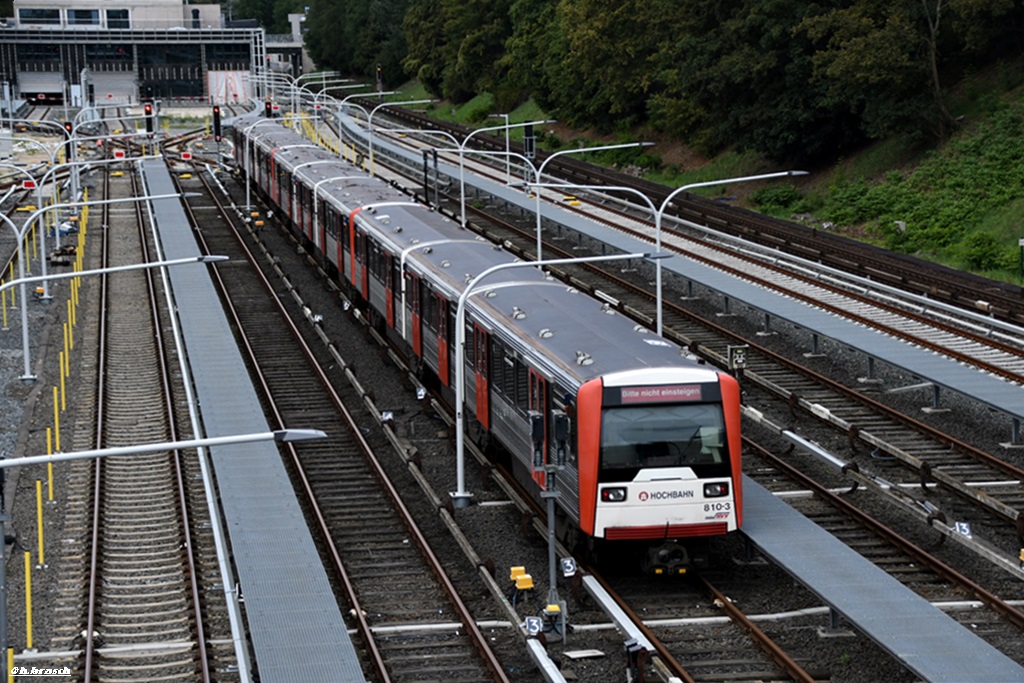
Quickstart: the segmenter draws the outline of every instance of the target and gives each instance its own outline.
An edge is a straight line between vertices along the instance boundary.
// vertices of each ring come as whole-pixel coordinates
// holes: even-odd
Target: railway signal
[[[273,118],[272,104],[270,100],[265,100],[265,118]]]
[[[213,106],[213,124],[214,138],[216,142],[220,142],[222,133],[221,126],[220,106]]]
[[[148,138],[152,139],[154,130],[153,121],[153,105],[147,102],[144,106],[144,111],[146,130]]]
[[[65,159],[69,163],[72,159],[72,139],[73,125],[71,121],[64,121],[63,124],[66,136],[66,140],[64,149]]]

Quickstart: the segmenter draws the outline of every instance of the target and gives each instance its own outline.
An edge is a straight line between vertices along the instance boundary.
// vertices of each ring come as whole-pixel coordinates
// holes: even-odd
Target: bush
[[[1005,244],[1001,244],[991,235],[987,233],[972,233],[960,242],[959,255],[968,268],[980,271],[990,271],[1003,269],[1010,270],[1014,249],[1009,249]]]
[[[801,201],[802,196],[795,186],[789,185],[778,185],[757,190],[750,195],[750,201],[764,213],[778,213],[792,210],[797,203]]]

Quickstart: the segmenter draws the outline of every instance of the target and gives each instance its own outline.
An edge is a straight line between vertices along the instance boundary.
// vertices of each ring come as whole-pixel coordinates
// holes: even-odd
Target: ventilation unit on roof
[[[604,313],[610,315],[615,315],[615,310],[607,303],[602,303],[600,310]]]
[[[486,298],[493,298],[497,296],[497,291],[495,290],[487,290],[484,294],[485,299]]]
[[[426,246],[422,251],[422,253],[428,255],[432,253],[433,251],[432,247]]]
[[[517,320],[521,320],[526,318],[526,314],[523,310],[518,307],[513,307],[512,317]]]
[[[647,328],[639,324],[636,324],[633,329],[635,333],[641,334],[645,334],[649,331],[648,330]]]
[[[591,355],[587,353],[580,351],[576,351],[576,364],[582,366],[588,366],[593,363],[593,359]]]
[[[548,328],[543,328],[545,329],[540,330],[539,335],[540,338],[545,339],[551,338],[554,334],[553,331]]]
[[[443,260],[440,265],[444,268],[447,268],[451,266],[451,262],[448,260]]]

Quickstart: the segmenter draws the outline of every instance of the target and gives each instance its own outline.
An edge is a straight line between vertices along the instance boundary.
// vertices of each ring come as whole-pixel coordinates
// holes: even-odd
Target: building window
[[[126,29],[130,28],[129,17],[129,9],[108,9],[106,12],[107,28],[114,29]]]
[[[33,9],[21,8],[19,11],[19,21],[23,24],[36,24],[61,25],[60,9]]]
[[[67,9],[67,17],[68,25],[99,25],[99,11],[96,9]]]

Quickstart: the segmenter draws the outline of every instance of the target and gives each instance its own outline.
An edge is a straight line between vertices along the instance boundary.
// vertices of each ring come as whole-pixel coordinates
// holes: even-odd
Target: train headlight
[[[729,486],[728,482],[721,482],[717,483],[709,483],[704,485],[703,490],[704,497],[707,498],[723,497],[729,495]]]
[[[601,501],[609,503],[618,503],[626,501],[627,495],[626,487],[610,487],[601,490]]]

